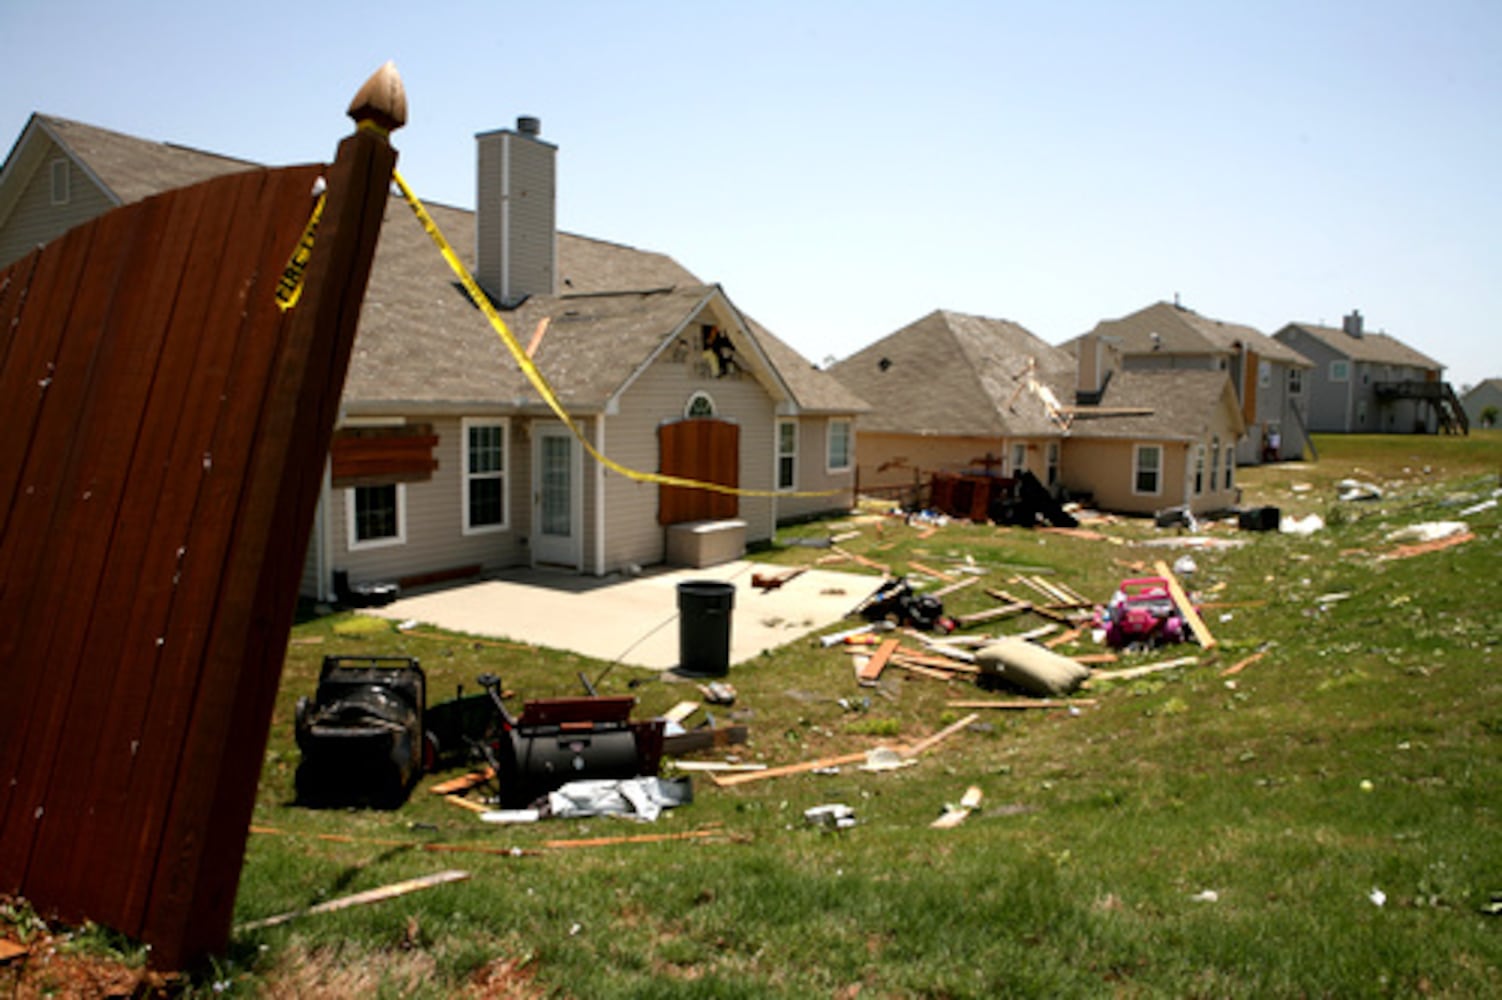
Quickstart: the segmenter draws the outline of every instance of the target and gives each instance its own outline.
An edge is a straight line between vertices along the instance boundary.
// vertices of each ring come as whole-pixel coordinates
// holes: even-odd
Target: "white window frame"
[[[1059,483],[1060,473],[1060,442],[1054,441],[1047,444],[1046,453],[1046,481],[1045,485],[1051,489]]]
[[[795,419],[778,419],[776,423],[776,436],[774,479],[778,491],[792,491],[797,489],[799,422]],[[784,427],[791,427],[791,450],[784,450]],[[790,472],[789,480],[784,483],[782,473],[785,458]]]
[[[1221,452],[1218,434],[1212,440],[1210,447],[1211,466],[1209,480],[1209,487],[1212,492],[1217,490],[1220,479]]]
[[[1135,444],[1133,450],[1132,494],[1142,496],[1159,496],[1163,494],[1164,472],[1164,447],[1160,444]],[[1152,452],[1156,455],[1156,464],[1152,470],[1154,477],[1154,488],[1150,490],[1140,489],[1141,474],[1145,471],[1142,465],[1142,455]]]
[[[1290,396],[1301,396],[1303,393],[1303,370],[1296,367],[1290,367],[1288,371],[1287,382],[1287,391]]]
[[[1328,375],[1329,381],[1333,383],[1343,383],[1349,381],[1349,361],[1344,359],[1336,359],[1329,362]]]
[[[1258,383],[1260,388],[1270,388],[1272,379],[1272,364],[1269,360],[1261,359],[1258,363]]]
[[[1195,458],[1193,492],[1196,496],[1204,493],[1206,462],[1206,445],[1202,442],[1195,445]]]
[[[1235,450],[1234,445],[1228,445],[1225,450],[1224,489],[1228,491],[1234,489],[1235,475]]]
[[[831,419],[828,424],[826,435],[826,472],[831,473],[849,472],[853,465],[854,443],[854,430],[853,421],[846,419]],[[844,428],[845,452],[843,464],[836,464],[834,453],[835,449],[836,431],[838,427]]]
[[[401,483],[362,487],[346,487],[345,492],[345,505],[347,536],[347,550],[353,552],[384,548],[406,544],[406,518],[407,506],[405,494],[406,485]],[[359,489],[385,488],[387,486],[395,486],[395,494],[397,534],[394,536],[363,540],[357,539],[356,510],[356,494]]]
[[[55,206],[68,204],[71,199],[71,172],[68,159],[64,157],[59,157],[52,160],[50,164],[50,203]]]
[[[1013,442],[1011,446],[1010,463],[1010,475],[1014,478],[1020,475],[1027,467],[1027,446],[1025,442]]]
[[[461,418],[460,452],[461,466],[461,529],[464,536],[490,534],[509,530],[511,509],[509,486],[509,472],[511,459],[510,426],[509,418],[501,417],[481,418]],[[496,524],[475,525],[471,523],[470,496],[470,481],[478,478],[495,479],[500,481],[502,519]],[[499,472],[475,473],[471,467],[470,433],[471,428],[496,427],[500,429],[501,449],[501,468]]]

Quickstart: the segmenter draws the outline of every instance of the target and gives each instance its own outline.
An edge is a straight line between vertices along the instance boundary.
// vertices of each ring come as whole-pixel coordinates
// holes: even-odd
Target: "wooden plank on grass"
[[[1249,666],[1260,660],[1267,655],[1268,650],[1263,650],[1249,656],[1228,667],[1221,671],[1220,676],[1224,677],[1236,675]]]
[[[934,734],[906,749],[899,751],[904,757],[914,757],[930,749],[979,720],[980,716],[972,713]]]
[[[429,790],[434,794],[449,795],[468,790],[495,777],[495,773],[493,769],[487,766],[484,770],[471,772],[433,785]]]
[[[885,575],[890,576],[891,572],[890,567],[854,553],[838,546],[832,546],[832,551],[860,565],[879,570]]]
[[[1007,604],[973,613],[955,617],[956,624],[962,627],[969,627],[974,625],[1006,618],[1032,609],[1032,605],[1026,602],[1020,602]]]
[[[936,578],[948,583],[953,583],[956,579],[953,575],[938,570],[916,561],[909,561],[907,565],[910,570],[917,571]]]
[[[959,709],[1020,710],[1068,708],[1078,706],[1092,706],[1096,704],[1097,699],[1027,699],[1005,700],[951,700],[946,702],[946,707]]]
[[[808,761],[795,764],[769,768],[763,771],[740,774],[722,777],[712,772],[708,775],[714,783],[721,787],[729,787],[747,783],[796,774],[804,773],[825,768],[841,767],[850,764],[864,762],[867,758],[867,752],[854,753]]]
[[[470,872],[458,870],[446,870],[321,903],[311,907],[241,924],[235,929],[239,933],[277,926],[303,916],[326,913],[382,901],[440,885],[469,879]]]
[[[899,639],[889,638],[882,642],[875,652],[860,669],[858,675],[859,682],[863,684],[872,684],[876,683],[891,657],[900,645]]]
[[[1198,656],[1186,656],[1165,661],[1112,671],[1097,671],[1085,682],[1088,686],[1092,681],[1132,679],[1175,668],[1198,663]]]
[[[1212,648],[1218,643],[1198,613],[1171,569],[1164,561],[1159,560],[1154,562],[1154,569],[1157,574],[1165,579],[1172,599],[1201,646],[1207,649]]]
[[[893,658],[891,666],[931,679],[947,681],[954,679],[957,675],[950,666],[938,668],[922,665],[909,661],[905,658],[899,656]]]
[[[681,701],[663,713],[663,718],[669,722],[681,723],[699,708],[699,701]]]

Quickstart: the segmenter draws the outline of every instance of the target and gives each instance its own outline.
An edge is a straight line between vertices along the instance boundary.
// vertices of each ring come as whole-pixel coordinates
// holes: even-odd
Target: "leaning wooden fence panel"
[[[0,483],[0,889],[24,895],[44,913],[101,922],[152,944],[157,965],[178,966],[224,947],[313,512],[395,158],[383,131],[363,126],[341,144],[335,163],[235,174],[116,209],[0,272]],[[314,182],[322,176],[328,193],[300,303],[282,313],[273,291],[314,207]]]

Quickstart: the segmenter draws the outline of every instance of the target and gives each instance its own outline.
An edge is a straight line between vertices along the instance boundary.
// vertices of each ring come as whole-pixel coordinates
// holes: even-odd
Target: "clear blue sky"
[[[1054,344],[1175,293],[1198,312],[1273,332],[1293,319],[1337,325],[1348,310],[1443,362],[1456,385],[1502,374],[1502,9],[1498,0],[1230,2],[790,2],[320,3],[269,5],[100,0],[0,0],[0,145],[12,142],[33,110],[272,164],[326,159],[349,125],[342,113],[357,86],[384,60],[395,59],[407,85],[412,120],[396,137],[403,173],[428,200],[473,205],[473,135],[534,114],[560,151],[560,227],[672,255],[815,361],[844,356],[939,307],[1014,320]]]

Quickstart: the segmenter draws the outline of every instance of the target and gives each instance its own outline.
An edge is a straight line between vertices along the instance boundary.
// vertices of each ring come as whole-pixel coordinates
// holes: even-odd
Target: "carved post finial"
[[[373,125],[383,132],[389,132],[403,126],[407,120],[407,103],[404,85],[393,61],[388,61],[367,79],[352,100],[346,113],[359,125]]]

